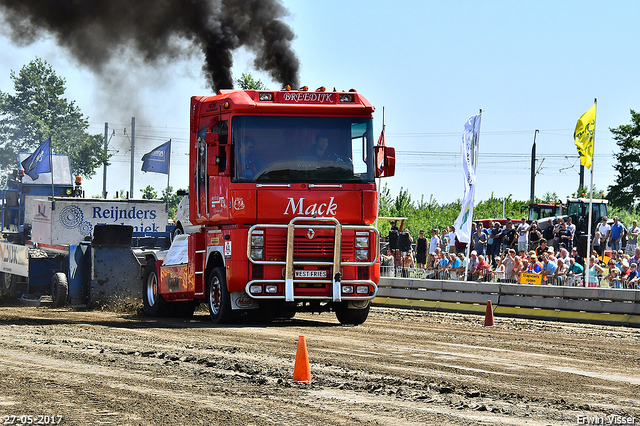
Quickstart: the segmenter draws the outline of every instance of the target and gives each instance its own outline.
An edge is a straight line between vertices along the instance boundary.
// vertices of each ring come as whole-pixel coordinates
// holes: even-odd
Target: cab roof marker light
[[[281,90],[284,91],[291,91],[291,86],[288,85],[286,86]]]
[[[315,92],[325,92],[326,90],[325,86],[321,86],[315,90],[317,91]]]
[[[299,91],[308,91],[308,86],[301,86],[303,87],[299,88]]]

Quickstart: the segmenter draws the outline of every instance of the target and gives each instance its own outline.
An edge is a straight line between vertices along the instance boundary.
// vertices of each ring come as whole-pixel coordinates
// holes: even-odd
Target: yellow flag
[[[585,114],[580,117],[577,123],[574,134],[575,144],[580,155],[581,165],[591,169],[592,162],[595,131],[596,109],[596,102]]]

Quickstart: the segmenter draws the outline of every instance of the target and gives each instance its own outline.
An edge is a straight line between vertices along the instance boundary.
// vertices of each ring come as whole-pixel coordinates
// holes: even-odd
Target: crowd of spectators
[[[531,279],[542,284],[596,287],[627,288],[640,289],[640,247],[636,244],[640,231],[635,220],[629,229],[625,229],[616,216],[612,225],[608,225],[606,216],[595,231],[588,259],[583,259],[574,245],[576,228],[569,217],[565,222],[561,219],[541,232],[536,221],[528,223],[524,217],[519,221],[506,220],[504,224],[494,222],[484,229],[482,222],[473,223],[468,257],[466,244],[459,242],[454,226],[430,230],[431,239],[427,239],[424,230],[420,230],[418,239],[411,249],[404,252],[385,249],[381,255],[382,275],[453,280],[510,282],[514,283],[525,282]],[[627,243],[625,247],[620,246],[624,232],[627,236]]]

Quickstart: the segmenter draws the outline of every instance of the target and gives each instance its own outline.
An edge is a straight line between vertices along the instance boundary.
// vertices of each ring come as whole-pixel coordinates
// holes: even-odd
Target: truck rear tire
[[[343,302],[335,306],[334,309],[337,318],[339,322],[343,325],[359,325],[363,324],[366,320],[368,316],[370,309],[371,304],[367,301],[366,307],[362,308],[349,308],[350,302]]]
[[[0,273],[0,279],[2,287],[2,293],[7,296],[11,297],[15,297],[17,293],[17,281],[16,277],[12,274],[6,273]]]
[[[143,279],[142,291],[144,310],[145,315],[150,316],[163,316],[167,314],[168,308],[168,303],[159,292],[159,278],[155,260],[149,260],[146,264]]]
[[[207,301],[211,318],[214,323],[219,324],[223,324],[231,322],[232,316],[232,312],[229,293],[227,288],[226,281],[225,271],[223,267],[217,267],[210,273],[207,294]]]
[[[52,297],[52,307],[55,308],[66,306],[67,302],[68,292],[68,282],[67,278],[65,274],[57,271],[54,275],[52,279],[52,287],[51,291]]]

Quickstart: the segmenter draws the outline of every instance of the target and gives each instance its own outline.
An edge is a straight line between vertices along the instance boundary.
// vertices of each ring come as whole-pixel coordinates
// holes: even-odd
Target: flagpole
[[[54,170],[52,164],[53,151],[52,144],[52,139],[50,135],[49,140],[50,140],[49,147],[49,166],[51,174],[51,184],[52,204],[51,211],[55,210],[55,199],[54,178]]]
[[[169,202],[169,198],[170,168],[171,148],[171,138],[169,141],[168,157],[167,172],[167,188],[165,197],[166,211],[170,210],[169,209],[168,206]]]
[[[376,189],[377,195],[377,203],[376,207],[377,209],[377,213],[375,223],[375,227],[377,230],[378,226],[379,209],[380,199],[380,193],[381,177],[379,177],[378,180],[378,184]],[[382,120],[382,132],[384,135],[385,125],[385,108],[383,105]],[[374,156],[374,166],[377,170],[378,165],[376,156]]]
[[[595,152],[595,139],[596,121],[594,118],[594,123],[592,145],[591,171],[590,182],[590,195],[589,204],[588,223],[587,246],[587,253],[589,259],[591,256],[591,243],[592,221],[592,213],[593,191],[594,164]],[[597,98],[595,98],[594,103],[596,106],[596,114],[597,112]],[[606,241],[605,246],[602,250],[606,249]],[[587,272],[585,267],[585,272]]]

